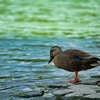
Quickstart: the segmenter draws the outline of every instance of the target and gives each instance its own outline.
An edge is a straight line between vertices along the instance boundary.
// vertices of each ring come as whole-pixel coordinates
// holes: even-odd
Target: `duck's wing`
[[[63,51],[65,52],[71,56],[74,61],[76,61],[76,60],[80,62],[81,60],[82,64],[83,62],[85,66],[86,65],[93,67],[92,66],[96,67],[94,66],[99,66],[100,64],[98,61],[100,61],[100,59],[94,56],[93,56],[90,54],[86,52],[79,50],[70,49],[70,50]]]
[[[100,59],[86,52],[79,50],[72,49],[64,51],[65,52],[72,57],[77,60],[92,59],[95,59],[100,60]]]

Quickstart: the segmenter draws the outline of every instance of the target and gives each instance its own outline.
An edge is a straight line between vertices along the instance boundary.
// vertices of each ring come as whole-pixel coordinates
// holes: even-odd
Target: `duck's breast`
[[[54,63],[56,67],[66,70],[71,71],[75,71],[73,70],[74,68],[74,67],[71,62],[72,62],[72,59],[70,58],[65,54],[60,54],[54,57]]]

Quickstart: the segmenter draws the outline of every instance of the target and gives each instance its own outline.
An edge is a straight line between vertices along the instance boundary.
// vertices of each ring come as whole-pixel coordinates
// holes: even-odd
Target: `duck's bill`
[[[49,59],[48,64],[52,61],[54,57],[52,56],[50,56],[50,61]]]

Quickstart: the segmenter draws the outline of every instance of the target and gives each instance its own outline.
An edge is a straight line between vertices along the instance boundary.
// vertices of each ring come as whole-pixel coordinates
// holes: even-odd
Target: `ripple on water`
[[[25,79],[29,78],[42,79],[46,78],[63,77],[73,77],[74,74],[67,71],[62,70],[55,67],[54,68],[54,64],[52,63],[48,65],[49,55],[49,51],[52,46],[57,45],[61,46],[63,50],[67,49],[71,49],[71,48],[83,50],[88,52],[96,56],[100,57],[99,53],[100,51],[98,45],[99,47],[99,40],[91,39],[66,39],[68,38],[58,39],[43,38],[39,39],[41,38],[37,39],[17,40],[18,39],[12,40],[7,39],[5,40],[0,40],[2,43],[0,46],[1,49],[0,60],[1,58],[0,63],[1,76],[1,80],[3,79],[7,80],[5,79],[21,79],[25,78]],[[85,71],[80,72],[81,77],[82,76],[86,76],[94,74],[94,72],[99,74],[99,67],[98,67],[91,70]],[[6,44],[7,42],[8,46]],[[46,45],[49,44],[49,46]],[[13,48],[17,47],[16,48],[16,49]],[[7,46],[6,48],[4,47]],[[5,45],[2,45],[3,44]]]
[[[28,0],[24,0],[24,2],[21,0],[14,2],[11,0],[10,0],[6,2],[2,2],[2,0],[0,2],[1,7],[0,5],[0,25],[1,23],[0,32],[0,37],[3,38],[22,38],[27,39],[25,38],[44,37],[66,37],[77,38],[75,37],[84,38],[95,37],[100,38],[100,34],[99,36],[100,30],[100,22],[99,24],[100,15],[99,11],[100,7],[100,2],[99,0],[93,1],[95,0],[82,1],[68,0],[57,1],[55,0],[53,1],[49,0],[47,1],[45,0],[41,2],[41,0],[36,1]]]

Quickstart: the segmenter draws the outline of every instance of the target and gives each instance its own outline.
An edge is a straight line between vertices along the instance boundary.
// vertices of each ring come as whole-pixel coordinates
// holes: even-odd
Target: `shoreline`
[[[29,99],[34,98],[34,100],[45,100],[43,99],[52,100],[67,100],[65,99],[70,98],[70,100],[77,100],[79,98],[81,100],[94,99],[92,100],[96,99],[94,100],[100,100],[100,78],[91,78],[88,80],[89,79],[83,80],[83,81],[76,84],[72,84],[68,82],[67,82],[65,78],[55,78],[57,79],[52,79],[36,80],[14,80],[6,82],[1,82],[0,100],[1,99],[5,99],[10,98],[8,99],[12,98],[16,100],[19,98],[24,98],[22,99],[28,98],[26,99],[31,98]]]

